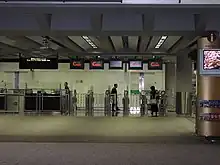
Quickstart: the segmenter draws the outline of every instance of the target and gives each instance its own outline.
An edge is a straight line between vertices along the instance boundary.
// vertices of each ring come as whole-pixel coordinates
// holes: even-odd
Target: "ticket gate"
[[[76,90],[74,90],[72,100],[73,110],[72,113],[73,111],[72,115],[77,116],[77,94]]]
[[[94,100],[93,91],[89,90],[85,97],[85,116],[93,117],[94,115]]]
[[[141,93],[140,96],[140,115],[141,117],[145,116],[147,108],[147,98],[145,94],[146,93]]]
[[[128,92],[126,89],[124,92],[124,96],[122,101],[123,103],[123,116],[125,117],[129,116],[129,99]]]
[[[106,90],[105,92],[104,103],[104,116],[112,116],[111,107],[111,99],[110,90]]]
[[[167,98],[165,91],[162,91],[161,93],[159,105],[159,116],[166,116],[166,96]]]

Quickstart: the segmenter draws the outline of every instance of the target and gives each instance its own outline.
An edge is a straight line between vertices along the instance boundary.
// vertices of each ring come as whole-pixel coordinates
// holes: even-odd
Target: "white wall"
[[[159,89],[165,89],[165,76],[164,71],[147,71],[147,64],[144,64],[144,69],[141,71],[134,71],[125,73],[123,70],[108,70],[108,64],[105,64],[105,70],[92,70],[92,71],[88,69],[88,64],[85,65],[85,70],[69,70],[69,64],[59,64],[59,70],[36,70],[32,72],[29,70],[20,70],[20,88],[25,88],[25,83],[27,83],[29,88],[58,88],[61,83],[63,88],[64,81],[67,81],[71,89],[77,89],[78,92],[83,93],[87,91],[92,84],[96,93],[103,93],[107,89],[110,84],[111,87],[115,83],[119,84],[119,90],[118,88],[119,93],[123,93],[123,91],[127,86],[131,89],[138,89],[139,85],[139,73],[144,71],[145,75],[145,89],[149,89],[150,85],[155,85]],[[1,81],[0,87],[3,87],[5,82],[8,88],[13,88],[14,78],[14,71],[19,71],[18,63],[0,63],[0,83]]]

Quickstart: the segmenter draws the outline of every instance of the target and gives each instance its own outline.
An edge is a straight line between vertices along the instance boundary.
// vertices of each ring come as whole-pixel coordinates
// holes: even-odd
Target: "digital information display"
[[[58,59],[56,58],[37,58],[34,57],[30,58],[20,58],[19,61],[19,69],[58,69]]]
[[[148,60],[148,70],[162,70],[163,69],[163,65],[161,60]]]
[[[199,67],[200,74],[209,75],[219,75],[220,73],[220,50],[218,49],[212,49],[208,50],[199,50],[198,54],[200,61],[199,59],[200,65],[200,69]]]
[[[77,60],[71,59],[70,62],[70,69],[82,69],[83,71],[84,67],[84,61],[82,60]]]
[[[90,61],[89,65],[90,67],[90,69],[104,69],[104,61],[100,60],[94,60]]]
[[[143,62],[139,60],[132,60],[134,61],[129,61],[128,66],[129,70],[142,70],[143,68]]]
[[[109,69],[123,69],[123,62],[119,60],[113,60],[109,62]]]

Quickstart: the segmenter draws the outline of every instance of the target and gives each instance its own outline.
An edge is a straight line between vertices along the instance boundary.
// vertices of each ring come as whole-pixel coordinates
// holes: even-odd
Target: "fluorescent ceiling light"
[[[96,49],[97,47],[91,40],[88,36],[82,36],[82,37],[92,48]]]
[[[156,45],[155,48],[158,49],[160,48],[167,38],[167,36],[162,36]]]

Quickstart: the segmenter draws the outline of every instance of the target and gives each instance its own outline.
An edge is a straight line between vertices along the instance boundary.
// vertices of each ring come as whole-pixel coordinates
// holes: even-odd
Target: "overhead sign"
[[[131,60],[130,62],[129,60],[128,66],[129,70],[143,70],[143,62],[140,60]]]
[[[152,60],[148,60],[148,70],[162,70],[163,69],[162,66],[162,62],[163,61],[154,59]]]
[[[83,60],[79,60],[71,59],[70,62],[70,69],[84,69],[84,61]]]
[[[123,69],[123,62],[120,60],[111,60],[109,63],[109,69]]]
[[[34,57],[30,58],[20,58],[19,61],[19,69],[58,69],[58,59],[56,58],[37,58]]]
[[[90,69],[104,69],[104,61],[100,60],[94,60],[90,61]]]

